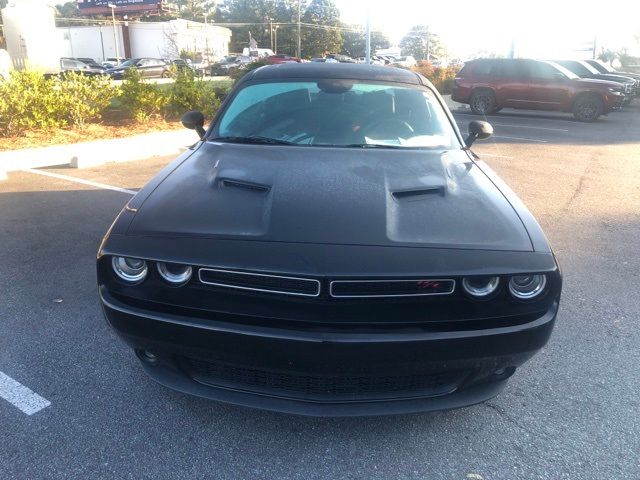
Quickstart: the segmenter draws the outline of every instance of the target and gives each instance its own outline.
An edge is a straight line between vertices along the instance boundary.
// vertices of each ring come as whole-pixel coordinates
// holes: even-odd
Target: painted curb
[[[193,131],[182,129],[150,133],[122,138],[92,141],[73,144],[0,152],[0,179],[6,179],[6,173],[13,171],[59,165],[69,165],[75,168],[84,168],[109,163],[133,161],[146,159],[159,156],[177,155],[197,141],[197,136]]]

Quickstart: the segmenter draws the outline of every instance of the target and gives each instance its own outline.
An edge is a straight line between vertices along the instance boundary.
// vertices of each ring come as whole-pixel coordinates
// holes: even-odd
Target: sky
[[[640,37],[640,0],[628,0],[624,2],[604,2],[600,0],[364,0],[335,0],[341,11],[343,21],[356,24],[364,24],[368,8],[373,28],[387,34],[393,42],[397,43],[413,24],[426,24],[441,37],[453,56],[464,58],[480,52],[489,53],[507,54],[514,38],[518,55],[542,58],[557,58],[561,56],[589,56],[591,52],[578,52],[579,49],[591,48],[596,37],[599,51],[601,46],[615,50],[626,46],[631,54],[640,55],[640,43],[633,35]]]

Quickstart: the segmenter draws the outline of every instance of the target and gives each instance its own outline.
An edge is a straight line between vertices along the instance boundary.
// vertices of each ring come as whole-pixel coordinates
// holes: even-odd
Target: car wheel
[[[497,107],[496,106],[495,97],[493,93],[489,91],[481,90],[473,93],[470,100],[470,107],[473,113],[480,115],[484,115],[489,114],[494,112]]]
[[[171,75],[172,74],[168,71],[163,71],[161,75],[162,78],[169,78]]]
[[[593,122],[602,114],[604,107],[602,99],[593,95],[585,95],[577,99],[574,104],[573,111],[574,117],[578,120],[584,122]]]

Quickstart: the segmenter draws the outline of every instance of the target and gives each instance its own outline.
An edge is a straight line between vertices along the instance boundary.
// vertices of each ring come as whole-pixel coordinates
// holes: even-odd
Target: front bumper
[[[104,313],[109,323],[123,340],[138,352],[146,371],[161,384],[191,394],[244,406],[296,414],[319,416],[352,416],[406,413],[463,407],[484,401],[496,395],[504,388],[507,378],[547,342],[553,327],[558,308],[556,300],[548,310],[532,321],[514,326],[478,330],[434,331],[367,332],[357,328],[339,331],[296,330],[233,324],[228,322],[147,311],[121,302],[101,286],[100,293]],[[145,357],[144,352],[151,352],[155,357]]]
[[[620,94],[616,95],[610,93],[604,96],[604,109],[603,113],[608,113],[612,111],[618,110],[622,108],[624,104],[626,96],[624,94]]]

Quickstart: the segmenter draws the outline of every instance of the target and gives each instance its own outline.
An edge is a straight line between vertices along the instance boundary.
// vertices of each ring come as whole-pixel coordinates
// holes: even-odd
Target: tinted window
[[[430,90],[420,87],[407,87],[394,84],[366,83],[349,80],[326,80],[315,82],[273,82],[247,86],[240,90],[222,115],[216,137],[263,137],[303,145],[341,146],[369,144],[422,148],[429,147],[454,148],[458,143],[451,125],[442,108]]]
[[[541,80],[552,80],[556,79],[558,74],[561,74],[558,70],[554,68],[550,65],[542,62],[531,62],[530,65],[531,78]]]
[[[473,66],[473,71],[474,75],[479,76],[488,76],[492,75],[492,68],[495,62],[485,61],[476,62]]]
[[[496,62],[492,71],[493,75],[498,78],[511,79],[525,79],[529,77],[529,71],[526,62],[517,60],[512,61],[502,61]]]

